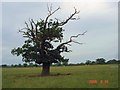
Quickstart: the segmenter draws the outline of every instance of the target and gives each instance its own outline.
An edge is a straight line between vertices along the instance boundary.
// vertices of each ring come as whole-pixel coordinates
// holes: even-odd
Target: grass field
[[[2,87],[5,88],[117,88],[118,86],[118,69],[117,65],[86,65],[84,66],[75,66],[51,67],[51,73],[54,74],[58,73],[65,74],[70,73],[71,75],[52,76],[40,77],[28,77],[31,75],[36,75],[40,74],[41,70],[41,68],[40,67],[34,68],[36,67],[30,68],[3,68],[2,71]],[[93,84],[89,82],[91,80],[95,80],[98,82],[94,84]],[[108,83],[105,84],[104,80],[108,80]],[[100,80],[103,80],[103,83],[100,83]]]

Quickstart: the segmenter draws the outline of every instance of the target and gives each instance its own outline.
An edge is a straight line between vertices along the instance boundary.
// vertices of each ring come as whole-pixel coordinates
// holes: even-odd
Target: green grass
[[[71,73],[71,75],[54,76],[40,77],[27,77],[30,75],[35,75],[40,74],[41,70],[41,68],[39,67],[35,68],[3,68],[2,71],[2,87],[5,88],[117,88],[118,86],[118,69],[119,68],[113,67],[117,65],[90,65],[86,66],[78,66],[56,67],[51,67],[51,73],[54,74],[59,73],[64,74]],[[96,84],[91,84],[90,85],[89,80],[96,80],[99,82]],[[108,80],[108,84],[100,84],[99,81],[102,80]]]

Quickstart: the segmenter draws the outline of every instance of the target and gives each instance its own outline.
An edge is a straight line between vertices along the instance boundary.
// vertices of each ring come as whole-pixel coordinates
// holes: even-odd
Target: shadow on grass
[[[44,75],[37,74],[33,75],[18,75],[15,77],[45,77],[58,76],[64,76],[71,75],[71,73],[61,74],[62,73],[58,73],[56,74]]]

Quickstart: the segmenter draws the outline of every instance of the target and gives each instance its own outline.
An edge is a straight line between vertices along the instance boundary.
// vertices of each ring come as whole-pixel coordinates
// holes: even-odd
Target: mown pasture
[[[74,66],[67,66],[51,67],[51,74],[55,74],[59,73],[62,75],[52,76],[43,76],[45,77],[37,76],[40,74],[41,70],[41,68],[39,67],[31,67],[23,68],[25,67],[17,68],[2,68],[2,88],[117,88],[118,86],[118,65],[116,64],[112,64],[114,65],[92,65]],[[98,83],[94,82],[91,83],[90,80],[96,80],[97,82]],[[106,79],[109,82],[105,82]],[[70,73],[69,74],[69,75],[66,74]]]

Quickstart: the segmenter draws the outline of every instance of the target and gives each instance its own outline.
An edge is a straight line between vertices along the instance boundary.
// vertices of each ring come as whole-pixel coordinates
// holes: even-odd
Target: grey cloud
[[[68,40],[71,35],[75,35],[79,33],[81,33],[87,30],[89,32],[85,33],[87,34],[76,39],[78,41],[86,43],[82,45],[77,45],[73,43],[72,42],[72,47],[69,48],[73,50],[73,52],[72,53],[64,54],[63,55],[70,59],[70,62],[74,62],[76,63],[81,61],[85,61],[87,59],[94,59],[98,57],[103,57],[107,59],[116,58],[117,58],[117,46],[118,44],[117,39],[118,41],[117,34],[118,29],[117,26],[117,7],[109,6],[111,7],[107,8],[99,13],[94,12],[94,15],[89,14],[91,13],[84,12],[89,15],[84,15],[84,13],[80,13],[80,18],[82,18],[78,21],[71,21],[66,25],[64,26],[65,30],[64,34],[65,36],[65,40],[64,41]],[[3,25],[2,32],[3,38],[2,36],[3,44],[3,48],[7,48],[2,51],[3,53],[3,63],[9,63],[7,64],[18,63],[22,63],[21,57],[17,57],[13,56],[10,54],[10,50],[14,47],[21,46],[23,43],[24,39],[23,39],[21,34],[18,33],[17,34],[19,26],[20,28],[24,27],[24,21],[29,20],[27,19],[32,18],[36,20],[40,18],[45,18],[47,9],[47,7],[46,9],[47,3],[46,3],[40,2],[42,3],[3,3],[3,13],[2,11],[3,19]],[[64,12],[60,11],[53,16],[57,17],[61,17],[65,18],[70,15],[67,12],[64,16]],[[60,3],[55,4],[54,2],[55,7],[59,6],[62,3]]]

